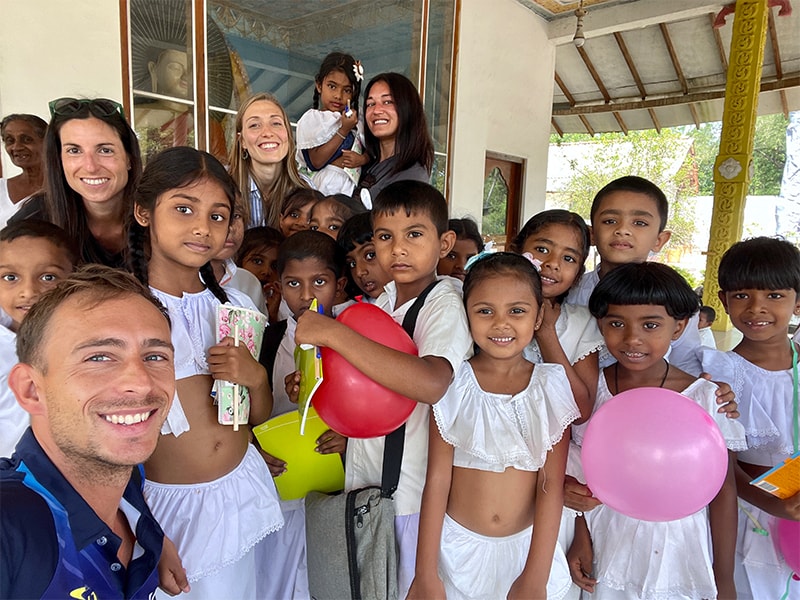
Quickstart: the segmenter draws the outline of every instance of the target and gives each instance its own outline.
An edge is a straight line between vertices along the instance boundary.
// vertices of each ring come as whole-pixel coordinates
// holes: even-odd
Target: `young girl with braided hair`
[[[258,558],[271,533],[283,525],[275,487],[266,464],[249,439],[249,427],[220,426],[211,393],[214,378],[247,386],[251,400],[250,423],[266,421],[273,403],[265,372],[244,345],[238,347],[230,337],[217,344],[215,326],[217,312],[221,302],[254,309],[251,299],[234,289],[224,291],[216,281],[210,261],[224,246],[234,205],[236,185],[224,168],[211,154],[184,147],[167,149],[150,160],[136,192],[129,224],[130,267],[135,274],[169,310],[175,354],[176,394],[156,450],[145,466],[145,495],[154,514],[178,549],[192,587],[191,596],[205,598],[258,598],[266,568]]]

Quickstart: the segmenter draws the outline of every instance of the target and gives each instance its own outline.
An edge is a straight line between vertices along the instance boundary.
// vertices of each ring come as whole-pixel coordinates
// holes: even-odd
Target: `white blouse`
[[[525,390],[513,395],[487,392],[481,389],[469,362],[465,361],[460,366],[447,392],[432,408],[440,434],[445,441],[454,446],[454,466],[497,472],[502,472],[509,467],[529,471],[537,471],[544,465],[547,453],[562,437],[566,428],[580,416],[562,365],[544,363],[534,366],[530,382]]]

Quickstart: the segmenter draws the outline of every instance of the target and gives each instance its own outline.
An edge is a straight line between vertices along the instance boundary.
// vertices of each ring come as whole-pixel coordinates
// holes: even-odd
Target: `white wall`
[[[450,202],[452,217],[468,215],[481,219],[484,163],[486,151],[524,158],[522,222],[533,214],[544,209],[549,138],[554,79],[555,47],[548,39],[546,23],[514,0],[462,0],[459,46],[456,67],[454,138],[452,146]]]
[[[0,21],[0,115],[23,112],[36,114],[49,121],[48,101],[60,97],[105,97],[120,101],[122,97],[122,80],[119,3],[113,0],[2,0],[2,17]],[[8,177],[18,172],[3,150],[3,174]]]

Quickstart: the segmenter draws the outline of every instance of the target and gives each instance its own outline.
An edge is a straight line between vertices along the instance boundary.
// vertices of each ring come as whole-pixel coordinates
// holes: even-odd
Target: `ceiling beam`
[[[613,114],[618,124],[625,135],[628,135],[628,128],[623,119],[620,113],[615,111]]]
[[[575,106],[576,102],[574,98],[563,81],[560,77],[558,73],[554,71],[554,76],[556,84],[557,84],[566,98],[570,106]]]
[[[671,39],[668,29],[668,25],[665,23],[660,23],[659,26],[671,60],[682,89],[683,94],[688,94],[689,90],[687,82],[682,70],[679,59]]]
[[[620,103],[575,105],[567,108],[554,105],[552,115],[557,116],[572,116],[584,114],[592,114],[670,106],[720,99],[724,98],[726,90],[712,90],[714,91],[697,92],[681,95],[668,96],[657,98],[652,98],[642,101],[618,102]],[[779,81],[761,82],[760,92],[782,90],[800,87],[800,74],[793,74]]]
[[[577,47],[577,50],[598,88],[606,103],[610,102],[611,98],[600,76],[588,55],[584,47]]]
[[[664,22],[673,22],[691,19],[711,12],[716,13],[720,8],[720,1],[694,0],[637,0],[633,11],[630,3],[617,4],[610,7],[594,6],[588,8],[589,13],[584,21],[584,32],[587,39],[646,27]],[[572,13],[548,22],[548,38],[557,45],[571,44],[575,33],[576,21]]]
[[[700,129],[701,122],[695,106],[692,102],[688,106],[688,107],[691,113],[693,120],[694,124],[695,122],[696,129]]]
[[[661,126],[656,114],[653,108],[647,108],[648,112],[656,130],[659,134],[661,131]]]
[[[583,114],[579,114],[578,116],[581,121],[589,134],[594,137],[595,133],[595,132],[586,118]]]
[[[709,13],[709,23],[714,36],[719,55],[720,61],[723,66],[723,70],[727,72],[728,66],[728,62],[726,53],[719,28],[714,27],[715,17],[715,13]]]
[[[775,23],[775,19],[773,11],[769,9],[768,14],[768,27],[774,64],[776,71],[776,77],[779,81],[783,77],[780,53],[778,37]]]
[[[786,95],[785,90],[780,90],[779,95],[780,93],[780,98],[783,112],[784,116],[788,121],[789,118],[789,110],[788,103]]]
[[[560,137],[564,138],[564,133],[562,129],[560,128],[555,119],[551,119],[551,124]]]
[[[618,32],[614,32],[614,37],[630,72],[639,90],[642,100],[644,100],[647,95],[646,90],[636,67],[624,41],[622,34]]]

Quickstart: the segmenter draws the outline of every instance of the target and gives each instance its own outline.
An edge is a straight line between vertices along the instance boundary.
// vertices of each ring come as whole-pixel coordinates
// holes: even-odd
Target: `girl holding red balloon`
[[[731,452],[744,449],[744,432],[741,424],[717,412],[716,385],[681,371],[665,360],[671,341],[678,338],[699,306],[697,297],[679,273],[662,264],[647,262],[619,266],[600,281],[589,300],[589,309],[597,320],[610,354],[618,361],[600,372],[595,410],[587,425],[573,428],[573,440],[582,446],[582,461],[588,487],[604,503],[576,520],[575,538],[567,556],[574,581],[596,599],[621,598],[735,598],[734,573],[736,490]],[[683,435],[687,427],[697,428],[697,434]]]
[[[531,364],[522,353],[542,323],[542,283],[534,264],[526,257],[501,251],[478,259],[469,269],[462,289],[472,337],[479,349],[474,356],[460,365],[446,394],[433,406],[430,427],[427,477],[423,494],[415,578],[407,598],[529,598],[562,597],[571,585],[563,552],[556,550],[563,500],[563,485],[569,436],[564,432],[580,414],[563,367],[557,364]]]
[[[715,376],[731,382],[738,401],[747,442],[747,450],[739,452],[736,475],[740,504],[736,564],[736,584],[739,598],[800,598],[800,584],[796,579],[800,571],[800,490],[791,487],[774,491],[781,496],[769,494],[750,482],[799,452],[798,395],[798,347],[788,337],[790,318],[800,313],[800,249],[785,240],[761,237],[736,243],[721,258],[718,275],[720,288],[719,297],[733,324],[743,335],[742,341],[730,352],[703,351],[703,367]],[[799,478],[795,470],[794,482]]]

